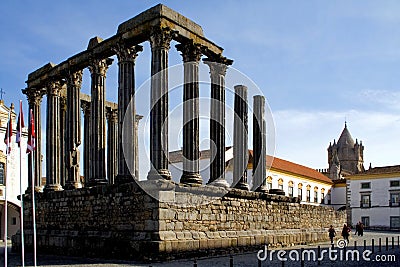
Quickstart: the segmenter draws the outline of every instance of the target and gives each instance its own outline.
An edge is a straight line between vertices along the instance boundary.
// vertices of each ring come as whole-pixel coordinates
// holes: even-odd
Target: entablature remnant
[[[133,46],[149,40],[152,33],[155,29],[164,30],[169,30],[174,32],[173,39],[181,43],[190,40],[200,46],[204,55],[221,63],[227,59],[222,56],[223,49],[211,41],[205,38],[201,26],[173,10],[161,4],[158,4],[152,8],[119,25],[117,33],[113,36],[104,40],[97,36],[91,39],[87,49],[77,54],[72,56],[59,64],[49,63],[29,74],[27,82],[29,88],[36,88],[36,90],[46,86],[46,82],[50,79],[52,80],[63,79],[67,72],[81,70],[89,66],[90,59],[94,57],[102,59],[115,55],[115,48],[121,41],[128,45]]]

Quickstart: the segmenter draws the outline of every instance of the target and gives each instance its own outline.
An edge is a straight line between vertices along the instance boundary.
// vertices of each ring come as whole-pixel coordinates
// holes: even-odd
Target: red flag
[[[30,111],[30,122],[28,126],[28,135],[27,148],[26,153],[30,153],[34,151],[32,150],[35,150],[35,130],[34,119],[33,114],[31,109]]]
[[[11,150],[11,146],[12,128],[12,124],[11,111],[9,114],[9,120],[7,124],[6,132],[4,140],[4,142],[6,145],[6,154],[10,154]]]
[[[22,133],[22,128],[25,127],[24,122],[24,120],[22,108],[22,101],[20,101],[20,109],[18,118],[17,127],[16,142],[20,148],[20,145]]]

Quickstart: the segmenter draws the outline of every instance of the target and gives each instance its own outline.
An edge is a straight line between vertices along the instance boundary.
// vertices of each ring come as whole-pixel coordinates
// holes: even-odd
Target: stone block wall
[[[332,223],[337,230],[346,222],[345,212],[338,212],[330,208],[299,204],[296,198],[251,192],[233,189],[223,197],[207,196],[207,202],[200,205],[178,205],[176,200],[183,199],[188,200],[198,198],[201,188],[194,193],[192,189],[178,188],[178,190],[165,192],[167,202],[161,202],[151,197],[134,183],[129,184],[104,186],[67,191],[37,194],[37,244],[39,253],[47,253],[114,258],[165,258],[175,255],[196,255],[213,252],[225,252],[249,249],[267,244],[271,246],[282,246],[328,240],[327,229]],[[30,203],[30,195],[25,195],[25,232],[26,246],[29,250],[32,246],[32,207]],[[19,249],[19,235],[13,236],[13,249]]]

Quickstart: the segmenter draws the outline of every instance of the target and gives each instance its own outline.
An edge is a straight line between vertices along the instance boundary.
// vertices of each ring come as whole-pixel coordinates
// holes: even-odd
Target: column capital
[[[170,43],[172,39],[176,34],[176,31],[172,31],[169,27],[161,28],[156,26],[151,30],[150,37],[150,41],[151,49],[162,48],[168,50],[170,49]]]
[[[77,70],[79,71],[70,72],[66,75],[67,85],[68,87],[71,86],[79,88],[81,88],[82,82],[83,70]]]
[[[131,46],[127,46],[123,41],[117,43],[117,44],[112,50],[116,53],[118,60],[119,63],[124,62],[134,62],[139,52],[143,51],[143,46],[139,45]]]
[[[114,123],[118,122],[118,110],[109,108],[107,108],[106,111],[106,115],[108,122],[110,122]]]
[[[90,114],[91,106],[91,102],[81,100],[81,107],[83,111],[84,115],[85,115],[89,116]]]
[[[214,61],[211,61],[207,59],[203,61],[203,62],[208,65],[210,69],[210,73],[211,77],[218,76],[225,76],[228,66],[227,64]]]
[[[25,94],[30,105],[40,105],[42,101],[43,97],[46,93],[46,90],[33,88],[27,88],[22,90],[23,94]]]
[[[184,62],[199,62],[200,59],[202,55],[201,45],[197,44],[192,41],[188,41],[188,42],[178,44],[174,47],[176,47],[179,52],[180,50]]]
[[[62,88],[62,87],[64,83],[63,81],[48,81],[47,84],[47,94],[51,96],[60,96]]]
[[[93,57],[89,59],[89,65],[88,67],[91,74],[97,74],[101,75],[105,77],[109,66],[112,64],[113,60],[112,58],[103,59],[99,59]]]

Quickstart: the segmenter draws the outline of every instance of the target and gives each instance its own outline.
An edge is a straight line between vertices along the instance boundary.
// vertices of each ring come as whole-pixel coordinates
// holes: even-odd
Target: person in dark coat
[[[349,241],[350,228],[345,224],[344,223],[344,227],[343,225],[341,236],[342,234],[343,239],[347,241],[348,243]]]
[[[359,225],[358,236],[363,236],[363,234],[364,226],[362,222],[359,222]]]
[[[334,228],[333,229],[333,225],[330,225],[330,227],[328,231],[330,240],[331,240],[331,244],[333,244],[333,240],[336,234],[336,232]]]

